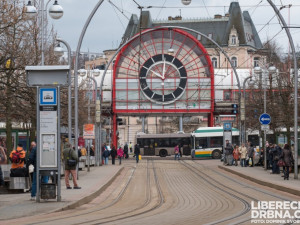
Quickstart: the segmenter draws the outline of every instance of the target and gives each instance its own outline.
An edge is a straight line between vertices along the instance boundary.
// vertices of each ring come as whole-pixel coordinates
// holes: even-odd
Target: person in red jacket
[[[117,152],[117,155],[119,159],[119,165],[121,165],[122,158],[124,154],[124,152],[121,146],[120,146]]]

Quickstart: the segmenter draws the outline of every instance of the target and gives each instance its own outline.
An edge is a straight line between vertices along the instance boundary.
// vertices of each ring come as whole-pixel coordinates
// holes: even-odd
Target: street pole
[[[267,170],[267,158],[266,143],[266,134],[267,130],[265,128],[264,133],[264,146],[263,144],[264,148],[264,170]],[[264,81],[264,114],[266,114],[266,74],[265,70],[261,70],[263,71]]]
[[[71,93],[71,49],[68,43],[62,39],[60,38],[55,39],[59,42],[63,43],[67,48],[68,52],[68,60],[70,67],[68,79],[69,84],[68,87],[68,135],[69,143],[71,143],[72,137],[72,114]]]
[[[243,120],[243,126],[241,132],[243,132],[242,135],[242,143],[245,143],[246,141],[246,129],[245,114],[246,110],[245,109],[246,92],[245,88],[246,82],[247,80],[252,78],[252,75],[249,76],[244,80],[243,85],[243,99],[244,109],[243,107],[244,112],[243,119],[242,118],[240,119]],[[240,107],[241,109],[241,113],[240,111],[241,115],[240,116],[242,117],[242,105]]]
[[[276,13],[282,23],[288,37],[290,46],[292,51],[294,67],[294,117],[294,161],[295,159],[294,168],[294,179],[298,179],[298,72],[297,63],[296,52],[294,44],[293,39],[286,23],[280,12],[271,0],[267,0],[268,2]]]
[[[74,78],[75,78],[74,82],[75,102],[74,106],[75,110],[75,133],[74,131],[75,137],[75,149],[78,149],[78,136],[79,138],[78,131],[78,65],[80,49],[82,44],[83,38],[89,25],[91,20],[98,9],[103,2],[105,0],[99,0],[99,1],[94,8],[88,18],[82,30],[78,43],[76,51],[75,59]],[[77,179],[78,177],[78,172],[77,174]],[[78,156],[78,152],[77,150],[77,154]]]
[[[94,82],[95,86],[95,92],[96,96],[95,101],[95,163],[98,167],[99,163],[98,162],[99,154],[99,139],[97,137],[98,133],[97,118],[97,102],[98,98],[97,95],[97,91],[98,87],[97,82],[95,78],[90,76],[89,77],[88,73],[86,78],[90,79]],[[90,112],[88,112],[88,120],[90,124]],[[89,99],[89,105],[90,103],[90,97]],[[89,172],[89,167],[88,170]]]

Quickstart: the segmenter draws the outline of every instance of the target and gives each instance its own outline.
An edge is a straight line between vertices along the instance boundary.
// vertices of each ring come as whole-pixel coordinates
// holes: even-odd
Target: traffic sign
[[[269,125],[261,125],[261,129],[267,131],[271,128],[270,127]]]
[[[270,124],[271,120],[271,116],[269,114],[265,113],[264,113],[260,115],[259,120],[262,125],[266,125]]]

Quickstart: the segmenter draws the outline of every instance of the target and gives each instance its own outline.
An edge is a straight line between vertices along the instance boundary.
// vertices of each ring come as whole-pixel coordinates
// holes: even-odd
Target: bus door
[[[155,155],[155,143],[154,138],[148,138],[150,139],[145,139],[146,143],[146,145],[144,147],[144,155]]]

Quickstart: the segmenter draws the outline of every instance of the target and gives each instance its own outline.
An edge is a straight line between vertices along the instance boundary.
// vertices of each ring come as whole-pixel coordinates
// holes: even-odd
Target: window
[[[231,93],[232,95],[231,90],[228,90],[224,91],[224,100],[226,101],[230,101],[232,96],[231,97]]]
[[[208,36],[210,39],[213,39],[213,34],[211,33],[209,33]]]
[[[237,36],[233,35],[231,37],[231,43],[232,45],[236,45],[236,37]]]
[[[258,57],[254,57],[254,67],[259,67],[259,62],[260,58]]]
[[[233,67],[237,67],[237,57],[232,57],[231,59],[232,65]]]
[[[201,41],[202,36],[199,34],[197,36],[197,40],[200,41]]]
[[[214,57],[212,59],[212,64],[214,68],[217,68],[218,66],[217,59],[218,58]]]

